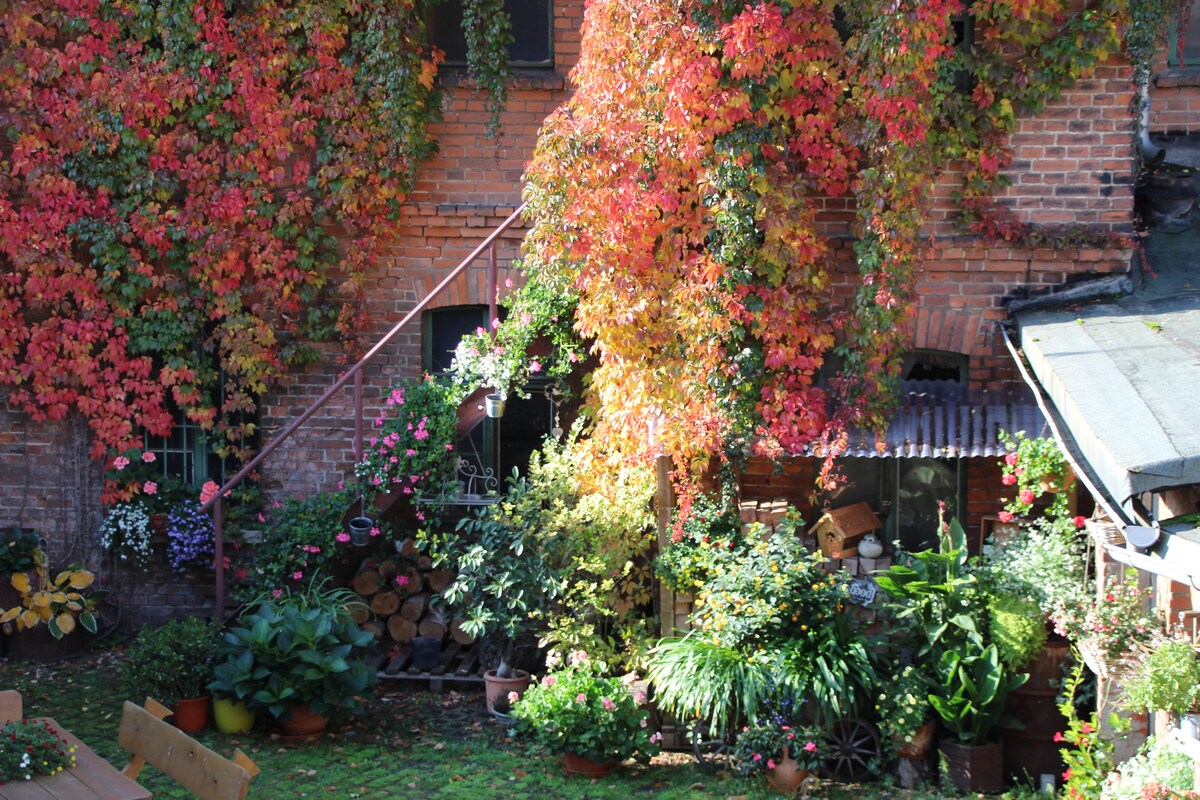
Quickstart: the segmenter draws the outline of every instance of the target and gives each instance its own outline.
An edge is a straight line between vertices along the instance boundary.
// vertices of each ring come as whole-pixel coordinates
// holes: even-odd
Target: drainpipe
[[[1149,133],[1151,115],[1150,110],[1150,71],[1146,69],[1137,83],[1137,92],[1139,112],[1137,146],[1139,165],[1143,166],[1148,163],[1162,161],[1165,156],[1165,149],[1156,147],[1150,140]]]

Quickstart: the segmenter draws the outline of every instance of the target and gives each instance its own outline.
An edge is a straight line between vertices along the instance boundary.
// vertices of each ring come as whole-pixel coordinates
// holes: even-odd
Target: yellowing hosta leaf
[[[54,615],[54,611],[48,606],[37,609],[37,614],[40,620],[44,622],[49,621]]]
[[[30,589],[30,575],[27,573],[14,573],[11,578],[11,584],[18,592],[27,593]]]
[[[76,628],[76,620],[73,614],[64,612],[56,617],[56,622],[60,630],[63,634],[69,634]]]
[[[94,574],[86,570],[79,570],[70,575],[70,587],[76,589],[81,589],[89,587],[93,583],[95,578]]]
[[[76,612],[80,611],[84,609],[84,605],[76,600],[68,600],[65,605],[66,608],[72,611]]]
[[[54,603],[65,603],[68,598],[65,593],[60,591],[61,592],[56,592],[52,595],[52,599]]]
[[[37,625],[41,619],[37,611],[30,609],[25,609],[20,615],[18,619],[19,625],[23,628],[31,628]]]
[[[7,623],[17,618],[22,612],[22,608],[18,606],[4,612],[0,617],[0,624]]]
[[[40,591],[32,595],[32,607],[44,608],[49,607],[51,599],[50,593],[45,591]]]

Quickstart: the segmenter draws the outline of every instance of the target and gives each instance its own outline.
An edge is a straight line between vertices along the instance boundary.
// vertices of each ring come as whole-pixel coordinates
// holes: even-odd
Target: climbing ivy
[[[434,80],[441,54],[427,42],[422,0],[254,0],[161,0],[152,4],[129,0],[5,0],[0,18],[0,144],[0,217],[0,381],[13,404],[39,419],[59,419],[77,410],[92,426],[95,456],[104,459],[138,445],[141,431],[165,435],[175,407],[210,433],[221,454],[244,455],[241,445],[254,430],[245,415],[288,367],[316,359],[312,342],[336,340],[352,353],[364,324],[361,280],[385,241],[398,236],[398,215],[422,160],[436,148],[426,129],[440,111]]]
[[[821,0],[660,0],[632,5],[615,0],[596,0],[588,5],[581,59],[572,76],[577,88],[570,102],[546,122],[527,179],[533,227],[524,250],[531,281],[510,302],[525,309],[552,286],[556,304],[573,306],[573,319],[553,322],[559,336],[568,325],[598,358],[588,386],[596,437],[608,452],[630,459],[659,447],[672,456],[682,485],[709,463],[710,455],[791,454],[810,446],[834,453],[849,424],[885,425],[914,300],[914,273],[928,250],[923,235],[935,184],[951,164],[963,173],[959,196],[964,226],[985,238],[1031,243],[1046,234],[1022,224],[997,201],[1012,159],[1009,138],[1018,117],[1038,112],[1076,78],[1120,49],[1119,32],[1134,14],[1122,0],[1075,4],[1021,0],[978,0],[970,5],[976,32],[974,49],[955,47],[953,22],[967,13],[960,0],[902,0],[892,3]],[[835,301],[832,267],[840,231],[820,214],[841,196],[850,198],[860,287],[849,304]],[[844,367],[826,392],[816,379],[834,345]],[[509,317],[504,326],[527,325],[533,313]]]

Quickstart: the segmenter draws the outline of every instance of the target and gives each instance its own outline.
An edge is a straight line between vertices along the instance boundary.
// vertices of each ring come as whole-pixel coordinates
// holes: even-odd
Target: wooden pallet
[[[479,659],[479,646],[475,644],[465,646],[451,640],[444,648],[437,667],[427,671],[419,670],[412,666],[412,646],[408,643],[398,644],[394,655],[390,655],[391,651],[379,654],[374,661],[380,680],[401,680],[427,683],[430,691],[439,692],[443,691],[447,683],[473,683],[482,685],[485,669]]]

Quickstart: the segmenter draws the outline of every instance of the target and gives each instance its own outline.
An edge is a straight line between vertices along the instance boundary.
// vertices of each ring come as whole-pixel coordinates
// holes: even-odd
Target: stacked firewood
[[[449,638],[463,645],[474,643],[474,638],[462,630],[462,620],[455,617],[441,594],[455,581],[456,573],[453,569],[435,569],[430,558],[419,551],[413,539],[409,538],[397,547],[397,558],[364,561],[351,582],[351,587],[365,603],[354,610],[355,621],[379,640],[389,643],[406,643],[417,637]]]

